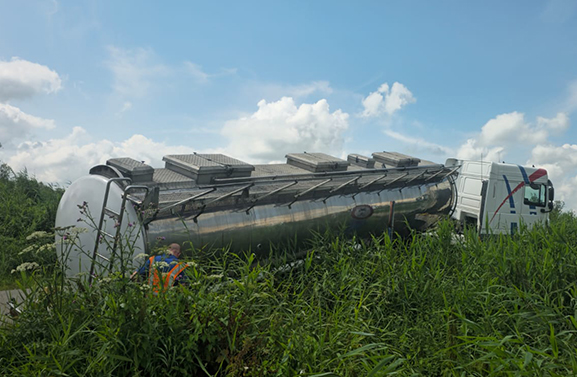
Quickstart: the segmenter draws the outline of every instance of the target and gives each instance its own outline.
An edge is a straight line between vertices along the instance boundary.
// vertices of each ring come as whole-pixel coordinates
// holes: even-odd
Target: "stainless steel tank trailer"
[[[69,277],[84,272],[98,275],[118,262],[119,256],[131,258],[138,253],[147,253],[156,246],[176,242],[182,244],[188,241],[197,249],[230,247],[234,251],[250,251],[258,257],[267,257],[274,246],[293,240],[306,241],[316,232],[337,230],[361,236],[386,232],[405,233],[412,229],[424,231],[441,218],[454,212],[458,200],[455,178],[461,164],[454,160],[447,166],[392,152],[377,152],[368,157],[351,153],[346,160],[320,153],[291,153],[286,155],[287,162],[283,164],[252,165],[221,154],[168,155],[163,158],[165,168],[155,168],[131,158],[113,158],[90,169],[89,174],[73,182],[63,195],[57,211],[56,228],[65,230],[57,233],[57,253],[66,253]],[[76,247],[66,243],[66,229],[91,224],[86,232],[76,232]],[[126,244],[131,246],[122,253],[118,251]]]

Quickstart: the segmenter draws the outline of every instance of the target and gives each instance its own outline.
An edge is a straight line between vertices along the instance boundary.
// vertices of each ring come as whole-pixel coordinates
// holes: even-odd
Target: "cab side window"
[[[546,203],[546,188],[544,184],[539,184],[531,183],[530,185],[526,185],[525,188],[524,200],[524,204],[542,207],[545,207]]]

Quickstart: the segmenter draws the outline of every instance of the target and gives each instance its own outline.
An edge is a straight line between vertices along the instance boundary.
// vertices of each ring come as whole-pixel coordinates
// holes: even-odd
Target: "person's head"
[[[177,258],[178,258],[181,256],[181,252],[180,245],[176,243],[173,243],[169,245],[168,249],[169,253],[173,255]]]

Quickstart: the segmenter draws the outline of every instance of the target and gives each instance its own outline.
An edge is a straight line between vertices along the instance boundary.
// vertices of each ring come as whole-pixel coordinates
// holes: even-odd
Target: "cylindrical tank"
[[[255,253],[257,257],[266,258],[281,248],[302,248],[313,235],[329,231],[340,234],[362,236],[390,231],[403,234],[411,229],[425,230],[452,209],[454,189],[449,178],[454,171],[445,167],[394,153],[377,152],[374,159],[350,154],[348,161],[318,153],[288,154],[287,164],[253,165],[222,155],[187,155],[165,156],[166,168],[156,169],[129,158],[112,159],[91,169],[90,174],[74,182],[66,191],[58,208],[56,226],[62,229],[57,234],[58,253],[68,259],[69,275],[85,272],[100,275],[120,264],[128,264],[136,254],[149,253],[153,248],[175,242],[181,244],[186,253],[225,247],[238,252],[245,251]]]

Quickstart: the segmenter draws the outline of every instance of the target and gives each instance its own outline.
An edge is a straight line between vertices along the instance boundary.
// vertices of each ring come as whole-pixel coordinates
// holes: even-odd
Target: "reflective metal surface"
[[[394,202],[394,218],[393,231],[406,235],[410,228],[424,231],[442,216],[450,212],[452,190],[447,180],[442,183],[407,187],[389,190],[366,192],[329,197],[325,202],[321,200],[307,200],[297,201],[289,207],[286,203],[272,203],[253,207],[247,214],[243,206],[202,213],[196,220],[184,213],[179,216],[172,216],[156,219],[148,224],[148,239],[154,245],[157,239],[165,238],[169,242],[183,243],[190,241],[195,249],[230,247],[233,251],[252,251],[258,256],[266,257],[274,247],[289,245],[296,247],[301,246],[317,232],[322,233],[326,231],[339,232],[351,236],[355,234],[362,236],[373,234],[379,235],[388,230],[391,214],[391,202]],[[355,216],[357,207],[365,214]]]
[[[181,244],[185,253],[192,248],[199,250],[229,248],[236,252],[253,252],[259,257],[267,257],[281,248],[289,251],[302,249],[315,234],[329,232],[336,234],[366,236],[393,232],[405,235],[412,229],[424,231],[452,210],[455,187],[449,182],[456,169],[426,162],[416,166],[390,167],[352,164],[332,157],[318,154],[299,154],[301,159],[315,158],[326,164],[303,164],[299,167],[283,164],[248,166],[253,170],[251,174],[235,174],[232,168],[224,164],[225,175],[219,170],[218,174],[203,176],[201,180],[182,174],[170,164],[158,170],[129,158],[115,159],[91,169],[91,175],[74,182],[67,190],[59,206],[56,225],[60,227],[87,225],[91,217],[80,213],[84,202],[88,202],[92,218],[98,219],[103,210],[114,212],[125,196],[132,205],[126,207],[125,221],[106,216],[101,232],[89,227],[88,233],[80,234],[79,241],[90,250],[96,250],[104,268],[122,249],[112,253],[106,248],[107,242],[97,241],[97,234],[112,234],[119,229],[130,236],[130,254],[148,253],[154,248],[176,242]],[[69,265],[71,273],[84,272],[92,262],[89,256],[75,247],[70,255]],[[109,201],[105,202],[107,183],[111,177],[121,177],[127,184],[112,184]],[[138,181],[141,192],[127,193],[130,181]],[[219,164],[222,159],[211,158],[211,163]],[[369,161],[366,157],[356,156],[355,161],[363,159]]]

